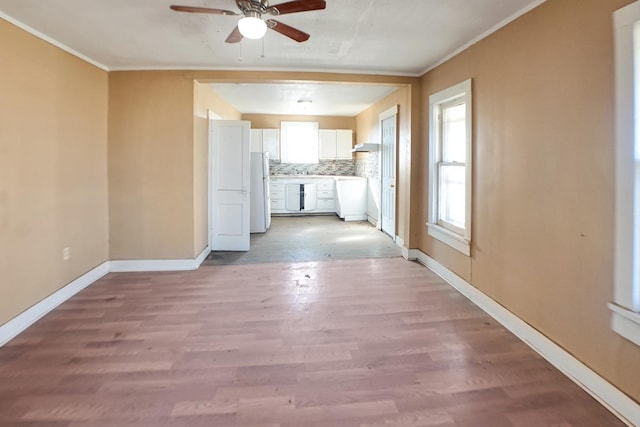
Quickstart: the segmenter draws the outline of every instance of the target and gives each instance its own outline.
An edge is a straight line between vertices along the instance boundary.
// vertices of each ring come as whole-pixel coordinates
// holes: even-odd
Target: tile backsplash
[[[371,178],[379,178],[379,156],[377,152],[371,152],[367,154],[365,158],[360,158],[355,160],[355,175],[362,177]]]
[[[281,163],[277,160],[269,160],[270,164],[270,175],[294,175],[298,174],[317,175],[347,175],[354,176],[356,173],[355,160],[321,160],[316,164]]]

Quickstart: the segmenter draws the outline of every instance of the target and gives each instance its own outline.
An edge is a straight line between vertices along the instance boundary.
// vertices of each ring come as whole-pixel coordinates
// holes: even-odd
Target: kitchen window
[[[429,168],[430,184],[428,234],[466,255],[470,255],[471,216],[471,80],[468,80],[430,96],[430,109]]]
[[[612,330],[640,346],[640,2],[635,2],[615,12],[614,17],[616,104],[615,116],[616,120],[615,168],[616,178],[614,273],[614,302],[608,305],[612,312]]]
[[[293,122],[281,121],[281,163],[319,163],[318,155],[319,151],[319,122]]]

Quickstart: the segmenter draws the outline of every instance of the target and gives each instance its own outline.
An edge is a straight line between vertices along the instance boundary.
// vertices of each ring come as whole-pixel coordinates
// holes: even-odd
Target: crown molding
[[[58,41],[42,33],[18,20],[0,11],[0,18],[8,22],[42,40],[59,48],[68,53],[105,71],[110,71],[109,67],[81,53]]]

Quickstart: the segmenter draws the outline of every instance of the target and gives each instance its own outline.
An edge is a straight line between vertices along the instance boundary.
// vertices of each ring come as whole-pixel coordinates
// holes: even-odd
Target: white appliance
[[[269,164],[269,158],[268,153],[261,153],[256,152],[251,153],[250,166],[250,233],[263,233],[267,231],[270,226],[271,220]]]

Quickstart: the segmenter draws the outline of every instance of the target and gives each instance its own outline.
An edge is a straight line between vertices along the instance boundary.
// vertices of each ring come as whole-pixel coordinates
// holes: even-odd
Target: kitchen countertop
[[[271,179],[275,180],[280,179],[336,179],[340,180],[347,179],[365,179],[367,178],[357,176],[345,175],[308,175],[300,174],[298,175],[270,175]]]

